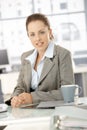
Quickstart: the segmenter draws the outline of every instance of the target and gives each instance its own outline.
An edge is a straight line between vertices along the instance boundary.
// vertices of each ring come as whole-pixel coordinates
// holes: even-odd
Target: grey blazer
[[[58,45],[54,45],[54,53],[53,58],[50,58],[46,57],[45,60],[43,68],[39,82],[38,86],[35,91],[31,92],[32,98],[34,103],[42,101],[55,100],[59,100],[63,99],[60,89],[61,85],[68,84],[73,84],[74,82],[74,77],[72,65],[71,53],[66,49]],[[17,86],[16,86],[12,95],[13,96],[18,95],[23,92],[27,92],[29,93],[30,91],[32,75],[31,66],[30,62],[25,59],[28,56],[32,54],[34,50],[33,50],[23,53],[22,58],[21,56],[22,64],[22,65],[18,80]]]

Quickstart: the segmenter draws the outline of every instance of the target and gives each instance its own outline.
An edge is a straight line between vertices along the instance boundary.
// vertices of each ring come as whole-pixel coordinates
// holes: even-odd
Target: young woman
[[[27,17],[26,23],[26,27],[27,33],[32,45],[33,45],[35,49],[32,50],[24,53],[21,58],[22,62],[22,65],[18,80],[17,86],[16,86],[12,95],[11,102],[12,107],[20,107],[20,105],[30,103],[38,103],[42,101],[59,100],[63,99],[60,88],[61,88],[61,85],[68,84],[73,84],[74,82],[74,77],[72,65],[71,53],[68,50],[61,47],[53,42],[53,38],[52,29],[50,28],[50,24],[46,16],[42,14],[38,13],[34,14],[33,14]]]

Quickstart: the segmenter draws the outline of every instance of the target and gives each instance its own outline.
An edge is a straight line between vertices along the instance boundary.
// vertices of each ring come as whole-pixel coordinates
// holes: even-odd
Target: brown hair
[[[48,28],[49,30],[50,28],[50,24],[48,18],[44,15],[40,13],[35,13],[27,17],[26,22],[26,29],[28,32],[28,25],[30,22],[39,20],[43,22]],[[53,39],[53,35],[52,35],[50,39]]]

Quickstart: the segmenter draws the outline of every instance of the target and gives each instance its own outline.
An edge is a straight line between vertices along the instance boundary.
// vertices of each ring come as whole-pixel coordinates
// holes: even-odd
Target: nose
[[[36,40],[40,40],[40,37],[38,33],[35,38]]]

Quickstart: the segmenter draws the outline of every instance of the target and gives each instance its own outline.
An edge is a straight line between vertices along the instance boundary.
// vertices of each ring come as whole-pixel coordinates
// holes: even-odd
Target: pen
[[[38,103],[35,103],[31,104],[24,104],[20,106],[20,108],[24,108],[31,107],[38,105]]]

